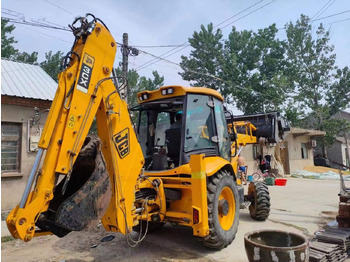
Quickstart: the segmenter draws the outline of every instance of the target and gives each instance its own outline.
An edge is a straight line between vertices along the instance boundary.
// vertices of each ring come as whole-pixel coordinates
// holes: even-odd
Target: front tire
[[[248,191],[248,195],[251,200],[251,204],[249,207],[250,215],[254,220],[263,221],[267,219],[269,215],[270,211],[270,198],[268,189],[267,185],[263,182],[258,181],[254,181],[249,184]]]
[[[234,239],[237,232],[239,221],[239,198],[237,186],[229,172],[221,170],[208,179],[207,191],[208,213],[209,235],[201,239],[201,242],[207,247],[215,249],[221,249],[227,247]]]

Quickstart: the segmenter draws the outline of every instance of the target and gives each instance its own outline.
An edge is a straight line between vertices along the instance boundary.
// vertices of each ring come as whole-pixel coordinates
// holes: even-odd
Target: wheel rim
[[[227,208],[226,203],[228,206],[228,210],[225,212],[222,211],[223,208],[218,208],[218,216],[221,227],[225,230],[229,230],[233,224],[233,223],[235,216],[235,201],[234,196],[232,190],[228,187],[224,187],[221,192],[219,196],[218,202],[222,205],[224,202]]]

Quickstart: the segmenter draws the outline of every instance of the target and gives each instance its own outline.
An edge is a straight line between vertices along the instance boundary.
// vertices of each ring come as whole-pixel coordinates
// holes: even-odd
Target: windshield
[[[210,103],[209,97],[204,95],[196,95],[188,95],[187,105],[186,120],[185,134],[184,149],[185,152],[188,152],[205,148],[215,148],[215,143],[213,138],[215,134],[213,114],[211,109],[209,105]]]

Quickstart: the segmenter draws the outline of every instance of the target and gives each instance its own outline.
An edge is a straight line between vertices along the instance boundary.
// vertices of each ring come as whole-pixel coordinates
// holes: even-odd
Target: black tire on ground
[[[248,195],[250,196],[251,200],[251,204],[249,207],[250,215],[254,220],[263,221],[267,219],[269,215],[270,211],[270,198],[268,189],[267,185],[263,182],[258,181],[254,181],[249,184],[248,191]]]
[[[239,196],[237,186],[229,172],[224,170],[220,170],[208,179],[207,190],[208,212],[209,235],[199,239],[207,247],[215,249],[221,249],[227,247],[234,239],[237,232],[239,221]],[[229,212],[225,215],[222,214],[223,211],[219,211],[219,197],[224,195],[224,199],[227,200],[226,211]],[[222,219],[226,220],[224,223]]]
[[[166,224],[163,222],[156,222],[150,221],[149,220],[148,225],[147,233],[151,233],[156,232],[162,229],[162,227]],[[133,226],[133,231],[140,233],[142,228],[142,234],[144,234],[146,230],[147,222],[147,221],[140,221],[140,222],[137,226]]]

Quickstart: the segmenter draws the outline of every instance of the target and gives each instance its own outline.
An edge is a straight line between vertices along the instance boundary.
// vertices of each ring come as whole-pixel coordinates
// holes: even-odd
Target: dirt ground
[[[83,261],[243,261],[247,261],[244,246],[244,234],[250,231],[260,229],[276,229],[300,233],[310,238],[314,235],[314,232],[320,229],[336,217],[339,201],[338,197],[339,187],[339,181],[313,180],[294,178],[289,178],[286,186],[269,186],[272,206],[269,219],[263,223],[251,219],[247,210],[242,210],[240,217],[240,224],[236,238],[230,246],[220,251],[209,250],[201,245],[192,235],[191,228],[166,225],[161,231],[147,235],[145,240],[135,248],[129,247],[124,236],[120,234],[113,234],[115,237],[112,241],[101,243],[100,239],[111,234],[103,229],[96,226],[85,232],[73,232],[61,239],[55,236],[38,237],[27,243],[16,240],[3,243],[1,253],[2,261]],[[94,243],[97,247],[91,248]]]

